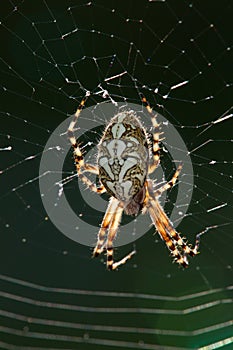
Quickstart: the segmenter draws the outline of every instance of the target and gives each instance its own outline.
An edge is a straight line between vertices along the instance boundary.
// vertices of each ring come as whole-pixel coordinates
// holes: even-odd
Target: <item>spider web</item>
[[[91,1],[33,1],[6,1],[0,4],[1,66],[0,192],[1,264],[1,302],[0,345],[2,349],[216,349],[233,349],[232,269],[232,115],[232,1],[212,2],[167,0],[155,1]],[[202,233],[201,254],[191,260],[189,269],[184,271],[173,263],[162,241],[153,233],[154,229],[148,226],[148,233],[132,244],[116,249],[116,257],[121,257],[135,246],[138,254],[114,274],[107,272],[102,260],[92,260],[90,249],[68,239],[53,224],[43,206],[39,186],[39,179],[53,176],[53,170],[47,169],[39,175],[40,160],[44,152],[51,153],[58,159],[63,151],[58,145],[45,149],[46,142],[58,125],[74,113],[83,96],[90,91],[87,107],[94,106],[88,120],[93,123],[93,129],[85,129],[85,118],[81,115],[83,125],[82,148],[89,159],[94,160],[91,151],[100,138],[103,128],[112,116],[96,114],[94,110],[109,101],[113,106],[121,102],[141,105],[140,94],[144,94],[155,110],[177,129],[185,143],[192,161],[193,172],[182,172],[179,184],[194,184],[192,199],[187,212],[177,203],[182,220],[178,229],[190,242],[194,242],[196,233]],[[95,195],[87,192],[78,182],[74,172],[71,152],[66,158],[63,174],[63,186],[54,183],[58,197],[66,195],[81,221],[94,225],[97,231],[103,215],[102,209],[92,208],[90,204]],[[173,159],[167,150],[168,146],[175,148],[176,144],[167,145],[165,139],[161,159],[163,175],[154,174],[159,183],[171,178],[178,159]],[[173,209],[177,194],[177,186],[165,197],[165,208],[169,215]],[[137,219],[133,223],[133,234],[137,232]],[[124,217],[123,227],[129,218]]]

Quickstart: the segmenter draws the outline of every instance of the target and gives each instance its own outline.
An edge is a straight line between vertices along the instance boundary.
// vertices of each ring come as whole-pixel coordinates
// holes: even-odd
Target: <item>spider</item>
[[[97,243],[93,252],[93,256],[96,257],[106,250],[107,258],[107,269],[114,270],[131,258],[136,253],[135,249],[119,261],[114,262],[113,255],[113,241],[116,236],[123,212],[129,215],[137,215],[141,211],[143,213],[148,212],[157,231],[171,253],[177,263],[185,268],[189,266],[187,256],[195,256],[198,252],[200,237],[196,235],[196,241],[193,249],[189,246],[175,229],[160,204],[158,199],[163,192],[174,186],[180,173],[182,166],[178,166],[171,180],[155,191],[153,187],[153,181],[149,178],[149,174],[154,173],[160,162],[160,149],[159,144],[162,139],[160,139],[160,125],[157,121],[157,115],[153,113],[152,109],[144,96],[142,96],[142,100],[151,118],[152,125],[154,129],[152,145],[151,147],[148,136],[139,118],[133,110],[120,112],[114,116],[104,130],[102,137],[98,145],[97,165],[85,163],[83,155],[77,142],[74,133],[75,126],[89,94],[86,94],[80,104],[68,129],[68,136],[73,149],[74,158],[76,170],[79,178],[90,190],[98,194],[106,192],[111,196],[98,233]],[[100,184],[99,186],[92,182],[85,174],[87,172],[98,175]]]

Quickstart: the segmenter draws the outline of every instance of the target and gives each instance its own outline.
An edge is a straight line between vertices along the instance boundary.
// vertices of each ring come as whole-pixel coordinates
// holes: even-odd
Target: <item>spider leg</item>
[[[176,242],[173,236],[171,236],[169,231],[168,231],[164,220],[162,220],[161,211],[161,209],[163,213],[163,211],[158,201],[155,199],[152,188],[152,184],[148,180],[147,182],[148,188],[145,203],[148,209],[151,219],[163,241],[166,243],[167,247],[175,259],[175,261],[184,267],[188,267],[188,261],[186,255],[182,255],[180,251],[177,247]],[[164,215],[166,215],[165,212]]]
[[[112,267],[107,267],[111,270],[114,270],[118,268],[118,266],[125,264],[135,253],[136,255],[136,251],[134,250],[131,252],[126,256],[119,261],[114,263],[113,263]]]
[[[187,254],[191,256],[193,256],[197,254],[198,252],[199,243],[200,239],[198,239],[197,238],[196,243],[193,249],[188,246],[180,235],[174,228],[172,225],[172,224],[169,219],[160,205],[158,201],[157,202],[157,206],[161,220],[163,223],[166,230],[172,238],[173,238],[177,245],[181,247],[185,255]]]
[[[98,236],[97,243],[93,251],[93,257],[97,257],[100,253],[101,254],[104,248],[105,238],[106,233],[112,220],[114,213],[118,206],[119,202],[116,198],[112,197],[111,196],[109,204],[101,224],[101,227],[99,231]]]
[[[81,172],[83,171],[79,171],[78,174],[79,177],[82,182],[92,191],[99,194],[105,193],[106,191],[105,187],[103,185],[97,186],[87,177]]]
[[[182,165],[179,165],[176,171],[171,180],[164,185],[162,186],[154,192],[155,197],[159,197],[162,193],[171,188],[174,186],[181,171],[182,167]]]
[[[171,237],[175,240],[176,244],[182,248],[185,255],[186,254],[187,254],[191,256],[198,254],[198,250],[200,241],[200,238],[197,234],[195,245],[193,249],[188,246],[184,241],[183,239],[179,234],[174,228],[171,222],[162,208],[158,201],[157,202],[157,209],[159,213],[161,219],[164,224],[165,227]],[[157,196],[161,194],[162,190],[165,190],[173,186],[176,181],[179,174],[181,170],[182,166],[180,165],[177,169],[172,179],[166,184],[156,191],[155,191],[154,195]]]
[[[94,165],[85,163],[84,160],[83,156],[74,134],[74,129],[81,112],[83,108],[88,97],[88,93],[82,100],[79,106],[74,115],[73,119],[70,124],[68,130],[68,136],[74,151],[73,153],[74,155],[74,159],[77,173],[80,179],[87,187],[94,192],[99,193],[104,193],[106,190],[104,186],[102,185],[97,187],[85,174],[84,176],[84,172],[88,172],[99,175],[98,167]]]
[[[160,125],[157,121],[157,114],[154,114],[148,102],[144,96],[142,96],[142,101],[145,105],[147,110],[151,117],[151,121],[154,129],[155,131],[153,134],[153,144],[152,148],[153,162],[154,163],[150,164],[148,174],[153,173],[158,166],[160,162],[160,151],[159,142],[163,139],[160,139],[160,135],[162,134],[164,134],[160,132]]]
[[[115,212],[114,212],[112,220],[110,224],[109,229],[108,235],[106,243],[107,257],[107,268],[110,270],[114,270],[119,266],[126,263],[126,261],[130,259],[136,252],[137,251],[133,251],[119,261],[118,262],[114,262],[113,257],[113,241],[116,236],[124,208],[121,202],[119,202],[118,206]]]
[[[87,99],[87,96],[85,96],[80,103],[74,115],[73,119],[70,124],[68,130],[68,136],[71,143],[73,147],[74,151],[74,155],[76,166],[76,168],[80,168],[80,167],[84,166],[84,162],[82,153],[76,141],[76,139],[74,133],[74,129],[81,112],[84,106]]]
[[[148,209],[150,214],[150,216],[159,234],[166,244],[169,250],[174,257],[176,262],[184,267],[188,267],[188,261],[186,255],[181,255],[180,251],[178,250],[174,241],[170,235],[167,232],[163,222],[160,221],[158,214],[156,209],[155,209],[157,201],[152,201],[151,204]]]
[[[165,242],[168,248],[172,253],[176,261],[184,267],[188,267],[188,261],[186,255],[194,256],[194,255],[198,254],[198,250],[200,242],[200,234],[196,236],[196,240],[195,245],[193,249],[188,246],[184,241],[177,231],[173,228],[172,224],[162,208],[159,203],[155,198],[153,194],[152,184],[147,180],[148,188],[148,192],[149,200],[147,200],[147,204],[150,215],[156,227],[162,238]],[[182,249],[178,249],[179,246]]]
[[[88,163],[84,163],[83,168],[84,169],[83,172],[86,172],[84,171],[88,172],[98,175],[99,173],[98,167],[95,165],[90,164]]]

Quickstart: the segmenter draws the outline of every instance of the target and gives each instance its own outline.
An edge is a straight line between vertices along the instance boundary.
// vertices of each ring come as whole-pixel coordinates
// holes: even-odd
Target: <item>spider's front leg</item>
[[[93,256],[96,257],[103,252],[105,248],[107,252],[107,268],[110,270],[115,270],[119,266],[123,264],[135,254],[134,250],[125,257],[119,261],[114,263],[113,256],[113,241],[116,236],[121,219],[124,208],[123,204],[120,201],[113,197],[111,197],[110,202],[105,215],[102,222],[101,227],[98,234],[98,240],[93,252]],[[105,240],[105,237],[108,230],[108,235]]]
[[[113,255],[113,241],[116,236],[121,219],[124,207],[122,203],[120,202],[117,209],[114,214],[111,222],[109,227],[109,231],[106,243],[107,255],[107,268],[110,270],[114,270],[121,265],[126,263],[136,252],[135,250],[131,252],[126,256],[119,261],[118,262],[114,262]]]
[[[172,224],[162,208],[161,207],[158,201],[157,202],[157,210],[159,213],[160,218],[168,234],[173,240],[176,245],[182,249],[182,254],[187,255],[194,256],[198,254],[198,252],[200,241],[200,235],[196,235],[196,240],[194,248],[192,248],[187,244],[186,244],[184,240],[180,235],[174,228]],[[154,192],[154,194],[155,198],[160,196],[163,192],[173,187],[175,184],[182,168],[182,165],[179,165],[176,171],[171,180]]]
[[[144,202],[146,207],[149,212],[151,219],[155,227],[161,238],[166,244],[167,247],[175,259],[176,263],[177,262],[184,267],[188,267],[188,261],[185,255],[183,255],[177,247],[175,239],[171,236],[169,231],[168,230],[168,223],[169,222],[165,223],[164,218],[166,215],[154,195],[152,181],[148,180],[147,179],[146,185],[146,189],[147,187],[145,202]]]
[[[113,218],[114,214],[118,207],[119,202],[116,198],[112,197],[111,196],[109,204],[101,224],[101,227],[98,234],[98,238],[97,243],[93,251],[93,257],[96,257],[100,255],[104,249],[105,247],[105,237],[110,224]]]
[[[147,196],[145,201],[145,205],[146,205],[150,214],[152,220],[157,230],[161,237],[165,242],[168,248],[174,257],[176,262],[184,267],[188,267],[188,262],[187,255],[194,256],[198,254],[198,250],[200,241],[200,235],[197,235],[196,240],[195,247],[191,248],[185,243],[183,239],[180,235],[175,229],[161,206],[158,201],[155,197],[153,190],[153,186],[151,181],[147,181]]]

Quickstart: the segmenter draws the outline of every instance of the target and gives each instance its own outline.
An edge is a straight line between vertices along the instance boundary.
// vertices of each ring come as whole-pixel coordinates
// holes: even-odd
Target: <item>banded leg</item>
[[[82,100],[77,110],[74,115],[73,119],[70,124],[68,130],[68,136],[74,151],[73,154],[77,173],[80,179],[87,187],[94,192],[99,193],[103,193],[106,191],[104,186],[101,186],[97,187],[85,174],[84,176],[84,172],[90,172],[98,175],[98,168],[95,166],[91,164],[86,164],[79,146],[76,140],[74,133],[75,126],[82,110],[88,97],[88,93]]]
[[[104,248],[105,244],[105,236],[111,222],[114,214],[117,209],[119,202],[116,198],[112,197],[111,196],[109,204],[104,217],[101,224],[101,227],[98,234],[98,238],[96,246],[93,251],[93,257],[97,257],[100,253],[101,254]]]
[[[175,243],[171,236],[167,233],[164,223],[160,221],[160,219],[158,213],[156,209],[156,200],[151,200],[150,198],[150,203],[151,203],[148,208],[149,213],[152,220],[160,236],[165,243],[166,243],[167,247],[175,259],[176,262],[184,267],[188,267],[188,261],[186,256],[185,255],[183,256],[177,248]]]
[[[194,248],[190,248],[190,246],[185,243],[183,239],[179,234],[174,228],[171,222],[164,211],[159,202],[156,199],[156,208],[159,217],[170,237],[175,241],[174,243],[180,247],[182,248],[184,254],[187,254],[191,256],[197,255],[200,241],[200,237],[197,236]],[[168,182],[168,184],[165,184],[164,187],[170,183],[174,178],[174,182],[178,176],[181,169],[181,164],[177,169],[177,170],[172,180]],[[151,184],[149,184],[149,192],[151,192],[152,194],[151,188],[152,190]],[[157,192],[156,190],[155,195]]]
[[[179,234],[174,228],[172,225],[172,224],[163,210],[158,201],[156,201],[157,210],[158,210],[161,221],[167,232],[174,241],[176,245],[180,247],[185,255],[189,254],[187,255],[193,256],[197,254],[198,253],[199,241],[199,239],[197,243],[197,240],[193,249],[188,246],[183,239]]]
[[[157,197],[159,197],[161,194],[174,186],[177,180],[182,168],[182,165],[179,165],[177,168],[177,169],[171,180],[164,185],[159,188],[154,192],[154,196]]]
[[[106,192],[106,190],[104,186],[102,185],[98,186],[97,187],[95,183],[94,183],[87,177],[81,172],[83,171],[79,171],[78,174],[79,179],[91,190],[96,193],[101,194]]]
[[[158,166],[160,162],[160,151],[159,142],[163,139],[160,139],[160,135],[164,133],[161,133],[160,130],[160,125],[157,121],[156,114],[153,113],[152,109],[144,96],[142,96],[142,101],[145,105],[147,110],[151,117],[151,121],[154,129],[153,138],[153,144],[152,148],[153,162],[149,167],[149,174],[154,172],[154,171]]]
[[[77,122],[81,112],[84,106],[87,99],[87,96],[85,96],[80,103],[78,108],[75,113],[73,119],[70,124],[68,130],[68,136],[72,146],[73,146],[74,151],[74,155],[76,167],[78,169],[84,166],[84,161],[82,153],[79,146],[76,141],[76,139],[74,133],[75,126]]]
[[[161,217],[170,236],[175,239],[176,243],[183,249],[184,253],[193,256],[197,254],[198,254],[198,250],[200,241],[200,239],[197,234],[195,245],[194,248],[195,249],[191,249],[184,241],[178,233],[173,227],[170,221],[164,211],[161,207],[159,203],[158,204],[160,208],[160,213]],[[163,192],[174,186],[176,182],[182,168],[182,165],[179,165],[172,179],[167,183],[156,191],[154,193],[155,197],[156,197],[160,196]]]
[[[170,221],[162,208],[159,203],[150,192],[152,193],[152,183],[148,182],[148,186],[149,190],[148,195],[149,199],[147,199],[147,205],[151,218],[161,237],[165,242],[169,250],[170,250],[176,261],[184,267],[188,267],[188,261],[186,255],[195,256],[198,252],[200,240],[200,235],[197,235],[194,249],[192,249],[185,243],[181,237],[173,227]]]
[[[122,204],[120,202],[117,209],[115,212],[109,227],[109,230],[107,239],[106,243],[107,255],[107,268],[110,270],[114,270],[119,266],[126,263],[126,261],[130,259],[136,252],[137,251],[133,251],[119,261],[114,263],[113,256],[113,241],[116,236],[121,219],[124,208]]]

